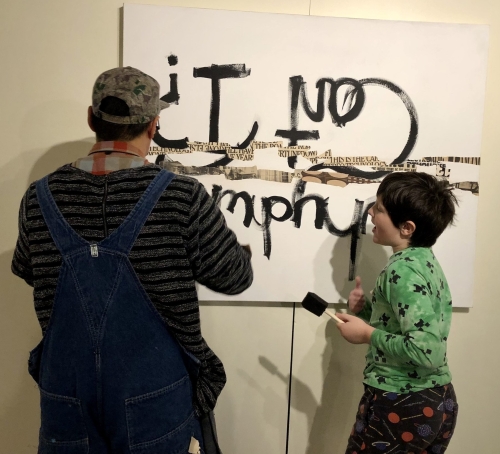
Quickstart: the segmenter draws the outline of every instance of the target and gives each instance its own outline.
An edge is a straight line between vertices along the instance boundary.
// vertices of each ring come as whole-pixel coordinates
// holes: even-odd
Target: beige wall
[[[86,152],[92,140],[85,119],[92,83],[99,72],[119,64],[120,46],[120,2],[116,0],[87,0],[7,1],[3,0],[0,21],[1,71],[0,82],[2,149],[0,156],[1,219],[0,260],[0,453],[35,453],[38,422],[37,391],[26,370],[27,353],[40,339],[40,331],[32,308],[31,289],[10,273],[10,262],[17,235],[17,213],[19,201],[28,184],[56,167]],[[500,192],[500,180],[495,176],[500,166],[500,137],[498,125],[500,94],[500,3],[496,0],[419,0],[408,2],[397,0],[311,0],[200,0],[150,1],[144,3],[289,13],[380,19],[487,24],[491,25],[487,91],[481,173],[481,195],[479,208],[474,309],[455,311],[449,346],[449,356],[460,404],[459,426],[449,452],[459,454],[497,452],[498,392],[495,387],[500,368],[496,346],[500,345],[498,282],[500,240],[496,230],[500,220],[497,197]],[[231,380],[218,408],[219,428],[225,453],[284,452],[285,417],[281,413],[286,403],[287,346],[291,313],[290,308],[250,306],[243,308],[203,306],[204,328],[213,348],[221,352]],[[295,371],[311,375],[306,386],[299,380],[294,387],[292,421],[294,427],[291,452],[315,454],[343,452],[359,391],[362,366],[362,351],[354,347],[345,347],[332,325],[324,323],[308,327],[314,336],[298,343]],[[238,337],[238,324],[244,324],[248,332],[255,332],[258,343],[245,338],[237,345],[227,337]],[[256,369],[248,371],[240,352],[249,350]],[[256,414],[247,415],[244,409],[258,401]],[[297,325],[312,324],[298,311]],[[272,346],[268,347],[262,336],[273,332]],[[251,427],[244,438],[238,438],[243,426]],[[457,243],[454,253],[460,260],[460,247]],[[252,319],[267,322],[252,324]],[[250,399],[252,391],[258,398]]]

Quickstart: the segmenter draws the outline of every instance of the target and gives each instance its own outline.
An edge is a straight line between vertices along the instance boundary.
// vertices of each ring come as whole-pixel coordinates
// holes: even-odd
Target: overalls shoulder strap
[[[118,228],[111,233],[107,238],[101,241],[98,245],[103,247],[112,249],[128,255],[135,241],[148,217],[166,188],[175,177],[175,174],[162,169],[152,181],[145,191],[136,205]]]
[[[89,243],[79,236],[67,222],[57,206],[48,186],[48,175],[36,182],[36,194],[43,217],[53,240],[56,246],[63,256],[67,255],[72,252],[83,247],[88,247]]]
[[[128,255],[141,229],[163,192],[174,178],[175,174],[162,169],[154,178],[141,197],[139,201],[119,227],[97,245],[112,249]],[[50,233],[58,249],[63,256],[83,247],[89,247],[90,243],[78,235],[67,222],[57,206],[48,186],[48,176],[36,181],[36,191],[41,211]]]

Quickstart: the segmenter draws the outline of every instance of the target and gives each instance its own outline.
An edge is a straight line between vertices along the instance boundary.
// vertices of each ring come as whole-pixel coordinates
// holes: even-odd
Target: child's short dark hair
[[[431,247],[449,224],[453,222],[455,215],[455,206],[458,202],[447,181],[441,181],[429,174],[418,172],[395,172],[386,176],[381,183],[377,192],[394,226],[398,227],[407,221],[411,221],[415,224],[416,228],[410,240],[410,245],[417,247]]]

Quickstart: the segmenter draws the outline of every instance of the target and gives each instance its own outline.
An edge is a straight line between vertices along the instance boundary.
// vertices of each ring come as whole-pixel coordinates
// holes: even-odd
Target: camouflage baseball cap
[[[94,114],[98,117],[108,122],[120,124],[139,124],[150,123],[162,110],[170,105],[160,99],[158,82],[150,76],[130,66],[122,68],[115,68],[102,73],[97,79],[93,87],[92,100],[92,109]],[[130,116],[117,116],[108,114],[100,110],[101,101],[107,96],[113,96],[125,101],[129,108]]]

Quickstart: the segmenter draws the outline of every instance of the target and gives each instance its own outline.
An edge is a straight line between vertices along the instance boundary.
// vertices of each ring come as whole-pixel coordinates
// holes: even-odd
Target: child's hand
[[[369,345],[372,333],[375,329],[365,322],[359,318],[355,316],[339,313],[337,313],[338,318],[344,321],[346,323],[337,323],[337,327],[341,333],[342,336],[349,342],[355,344],[361,344],[365,343]]]
[[[363,308],[365,303],[365,299],[363,290],[361,286],[361,278],[358,276],[356,276],[355,281],[355,288],[350,292],[348,300],[349,309],[355,314],[359,313]]]

